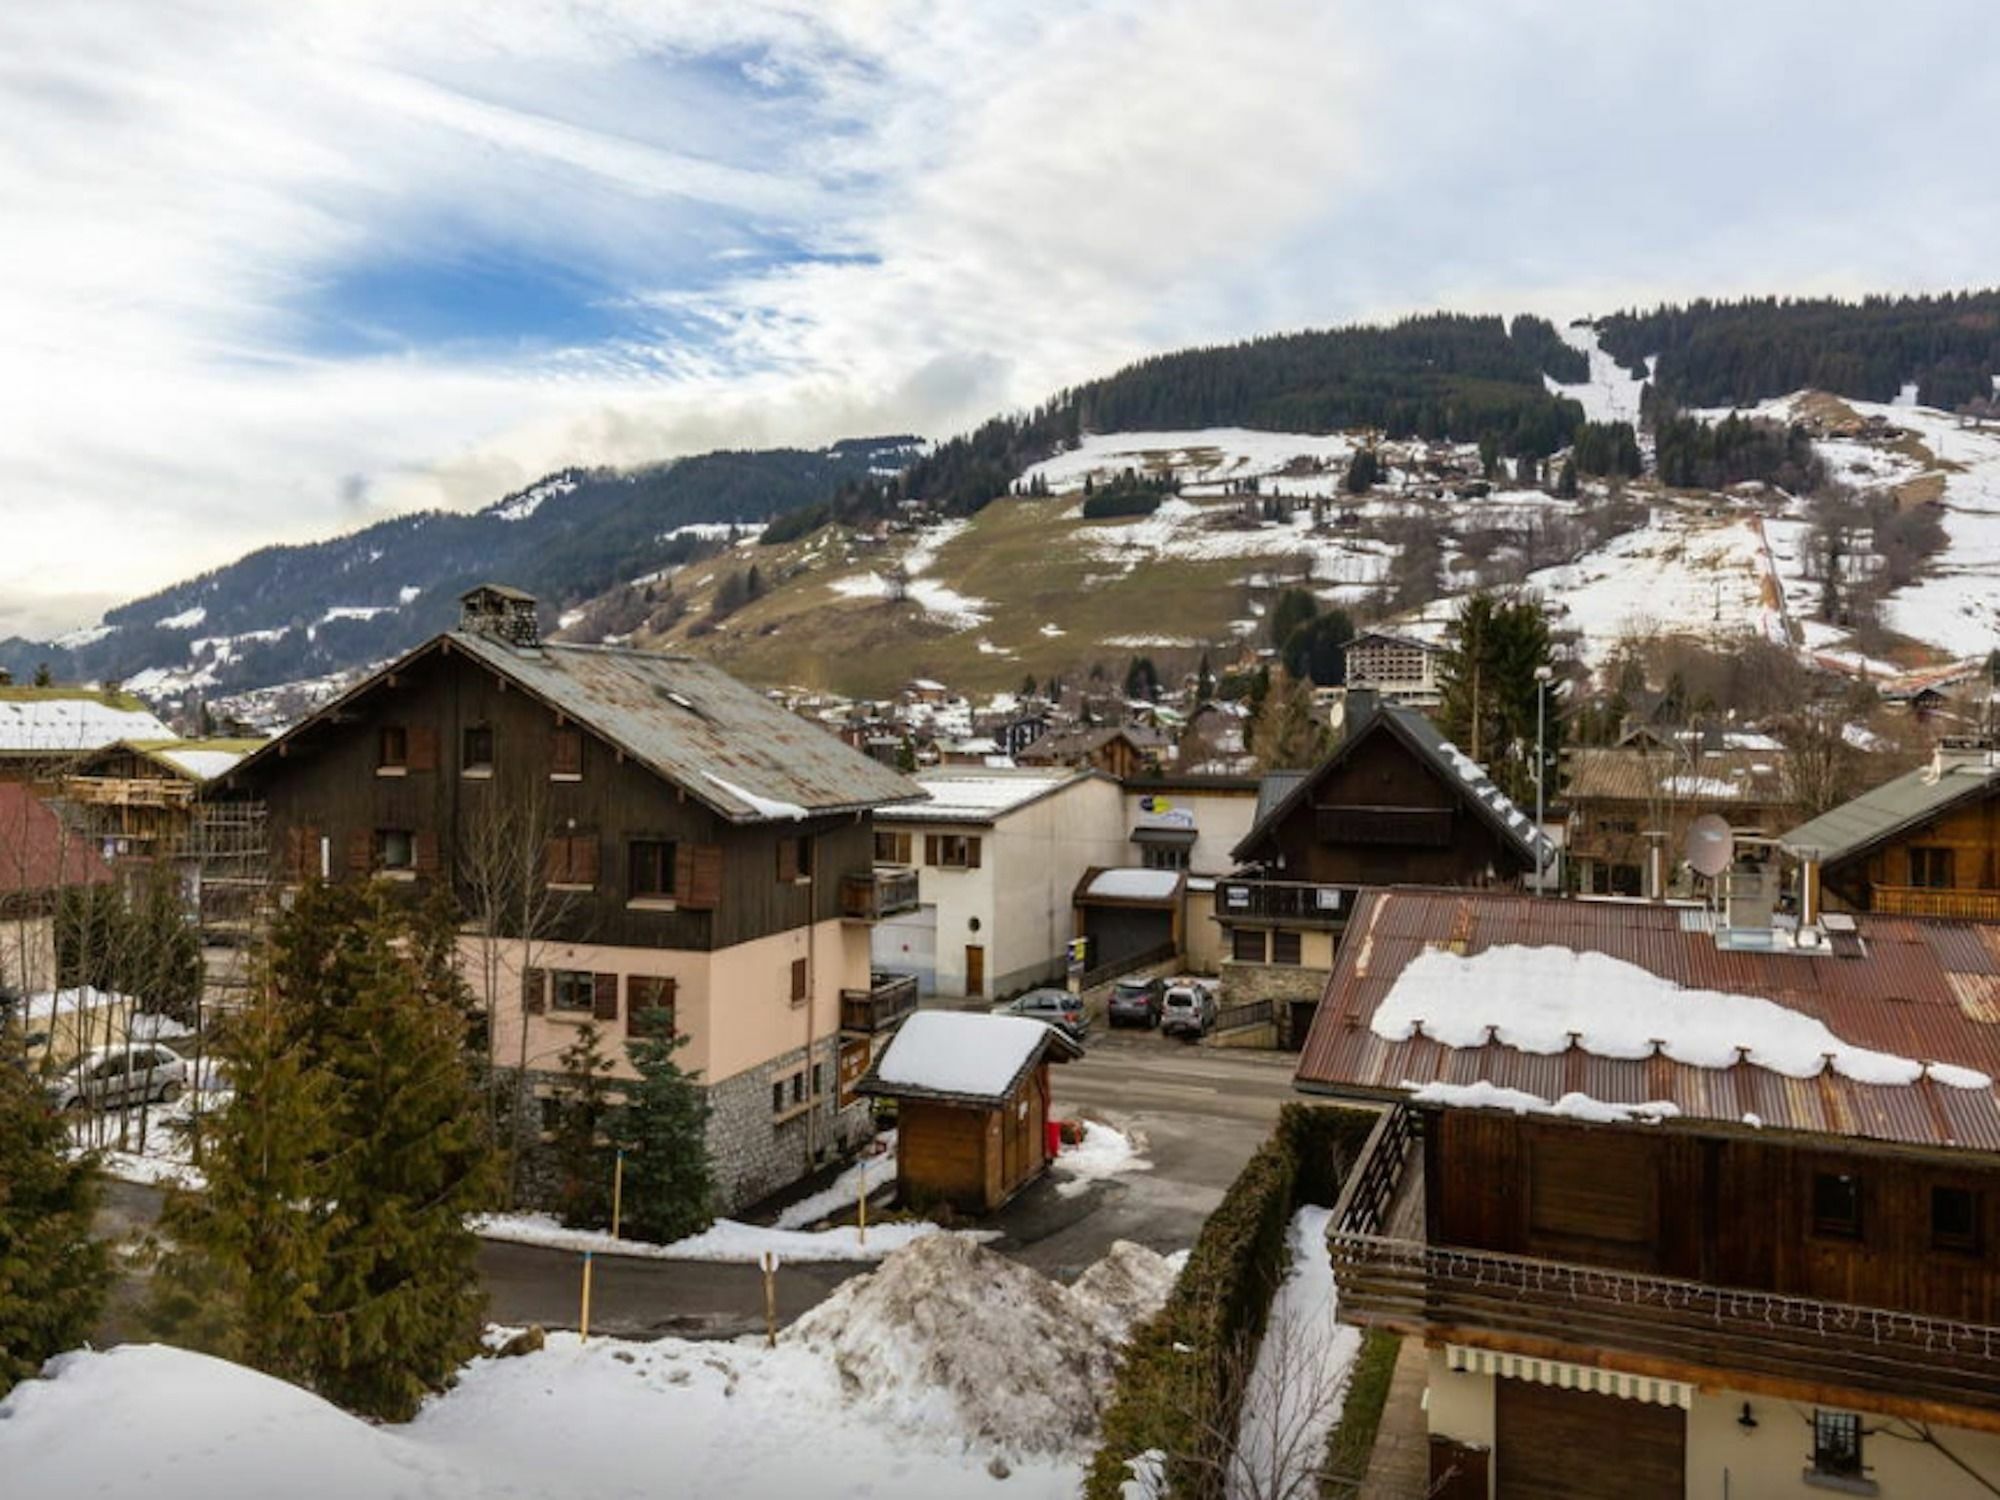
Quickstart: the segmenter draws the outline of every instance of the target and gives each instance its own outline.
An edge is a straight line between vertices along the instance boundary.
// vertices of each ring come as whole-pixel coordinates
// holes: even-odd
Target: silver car
[[[47,1081],[51,1102],[58,1109],[123,1107],[150,1101],[171,1103],[185,1090],[190,1074],[188,1062],[170,1048],[157,1043],[135,1043],[97,1049],[64,1066]]]
[[[1176,984],[1168,988],[1164,998],[1161,1027],[1162,1035],[1179,1035],[1198,1038],[1207,1034],[1217,1022],[1218,1006],[1213,993],[1203,984]]]

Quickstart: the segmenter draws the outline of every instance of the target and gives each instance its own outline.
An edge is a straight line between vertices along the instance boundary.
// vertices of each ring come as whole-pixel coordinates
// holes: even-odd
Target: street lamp
[[[1544,821],[1546,755],[1545,750],[1545,707],[1547,686],[1553,678],[1552,667],[1544,664],[1536,667],[1533,674],[1537,687],[1537,756],[1534,772],[1536,799],[1535,831],[1537,840],[1537,864],[1535,874],[1535,891],[1538,897],[1545,894],[1545,866],[1543,845],[1546,840]]]

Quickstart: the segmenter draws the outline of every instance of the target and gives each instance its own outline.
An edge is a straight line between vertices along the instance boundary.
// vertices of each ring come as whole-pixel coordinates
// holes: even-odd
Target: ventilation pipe
[[[1666,878],[1665,835],[1664,831],[1648,830],[1643,835],[1647,842],[1643,894],[1646,901],[1656,903],[1666,900]]]
[[[1821,875],[1820,854],[1818,850],[1809,848],[1797,851],[1800,862],[1798,880],[1798,920],[1802,932],[1819,926],[1821,906]]]

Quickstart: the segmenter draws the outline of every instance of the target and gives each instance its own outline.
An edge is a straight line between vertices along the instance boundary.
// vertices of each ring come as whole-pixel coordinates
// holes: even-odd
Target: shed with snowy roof
[[[1046,1136],[1050,1111],[1049,1064],[1082,1057],[1082,1047],[1054,1027],[1027,1017],[964,1012],[922,1011],[907,1020],[858,1086],[860,1093],[898,1101],[898,1194],[903,1205],[947,1204],[962,1211],[978,1213],[994,1210],[1044,1171],[1050,1159]]]

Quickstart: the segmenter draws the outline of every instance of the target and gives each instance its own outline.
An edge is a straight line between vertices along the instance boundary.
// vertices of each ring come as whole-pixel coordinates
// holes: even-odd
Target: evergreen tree
[[[1580,490],[1576,464],[1573,456],[1565,458],[1560,468],[1554,489],[1556,498],[1573,499],[1578,497]]]
[[[1345,648],[1355,634],[1350,618],[1344,610],[1331,609],[1313,617],[1296,628],[1287,639],[1280,654],[1286,671],[1291,677],[1321,686],[1341,685],[1345,679]]]
[[[1269,625],[1271,643],[1282,650],[1294,631],[1317,614],[1319,605],[1313,595],[1305,589],[1291,588],[1283,591],[1271,609]]]
[[[92,1160],[71,1157],[69,1134],[61,1118],[51,1113],[40,1084],[21,1057],[0,1038],[0,1396],[17,1381],[33,1376],[48,1357],[81,1344],[92,1331],[111,1277],[106,1248],[89,1234],[97,1195],[97,1170]]]
[[[1351,494],[1363,494],[1380,482],[1381,471],[1378,453],[1372,446],[1359,448],[1352,456],[1344,477],[1344,489]]]
[[[1532,597],[1502,602],[1483,592],[1467,597],[1454,621],[1441,665],[1443,700],[1437,717],[1440,729],[1474,760],[1484,765],[1501,789],[1517,800],[1532,799],[1538,696],[1549,691],[1542,736],[1550,767],[1555,764],[1564,729],[1552,691],[1536,680],[1535,669],[1553,664],[1546,621]]]
[[[1204,651],[1201,657],[1197,673],[1196,690],[1197,703],[1209,702],[1215,695],[1215,681],[1208,653]]]
[[[602,1135],[612,1106],[607,1083],[613,1060],[602,1051],[600,1030],[594,1022],[586,1022],[559,1058],[561,1077],[557,1094],[557,1121],[552,1144],[559,1174],[558,1211],[563,1223],[572,1227],[603,1228],[609,1221],[609,1152]]]
[[[633,1043],[627,1050],[640,1079],[626,1089],[625,1102],[613,1115],[612,1130],[618,1146],[625,1154],[625,1216],[637,1235],[658,1243],[669,1243],[700,1231],[712,1223],[715,1186],[707,1142],[708,1102],[696,1076],[682,1071],[674,1056],[688,1037],[652,1035]]]
[[[170,1247],[153,1278],[153,1321],[169,1338],[299,1384],[311,1383],[311,1334],[338,1208],[324,1196],[324,1164],[331,1151],[331,1080],[313,1064],[285,996],[269,981],[261,983],[250,1007],[224,1025],[219,1049],[235,1086],[226,1106],[204,1120],[203,1157],[207,1186],[202,1192],[178,1189],[169,1194],[161,1216],[161,1236]]]
[[[1315,709],[1310,682],[1296,680],[1281,670],[1269,673],[1268,684],[1249,727],[1249,745],[1263,771],[1310,768],[1325,756],[1331,744],[1330,728]]]
[[[1501,442],[1498,434],[1489,431],[1481,435],[1478,444],[1482,473],[1486,479],[1491,480],[1496,477],[1501,453]]]

